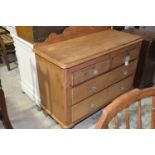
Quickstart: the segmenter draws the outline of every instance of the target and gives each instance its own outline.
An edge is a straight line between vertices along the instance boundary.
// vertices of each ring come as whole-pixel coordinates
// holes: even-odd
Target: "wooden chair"
[[[1,86],[1,79],[0,81],[0,118],[1,118],[5,128],[10,129],[12,129],[13,128],[11,124],[8,116],[6,104],[5,99],[4,93]]]
[[[15,48],[13,44],[13,41],[10,35],[8,34],[2,34],[4,35],[0,35],[0,55],[1,55],[3,60],[6,65],[8,70],[10,70],[10,63],[16,61],[16,57],[14,60],[9,60],[8,56],[11,54],[14,54],[15,56]]]
[[[0,35],[9,33],[10,32],[1,26],[0,27]]]
[[[114,100],[113,102],[103,109],[102,115],[96,125],[96,127],[97,129],[108,128],[108,126],[111,120],[114,118],[115,126],[115,128],[118,128],[119,124],[118,113],[122,111],[123,110],[125,110],[126,120],[126,128],[130,128],[130,123],[129,106],[131,105],[138,101],[137,112],[138,124],[138,128],[142,128],[142,109],[141,100],[148,97],[152,97],[152,105],[151,124],[151,128],[155,129],[155,87],[151,87],[142,90],[138,89],[134,89],[122,95]]]

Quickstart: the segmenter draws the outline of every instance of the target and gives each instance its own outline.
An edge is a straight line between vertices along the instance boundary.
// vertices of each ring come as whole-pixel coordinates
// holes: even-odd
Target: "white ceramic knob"
[[[126,69],[124,72],[123,70],[123,75],[126,76],[128,76],[128,71]]]
[[[95,106],[94,102],[93,104],[92,102],[90,105],[91,108],[94,108]]]
[[[126,55],[128,56],[125,56],[125,61],[124,59],[125,66],[128,66],[129,64],[130,59],[130,55]]]
[[[123,91],[125,88],[126,87],[122,86],[119,88]]]
[[[97,90],[98,89],[94,86],[90,88],[91,92],[95,93]]]
[[[94,76],[98,74],[98,70],[97,69],[93,69],[93,74]]]

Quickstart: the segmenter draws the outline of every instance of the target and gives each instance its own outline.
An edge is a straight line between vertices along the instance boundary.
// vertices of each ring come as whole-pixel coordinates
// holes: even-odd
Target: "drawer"
[[[101,107],[107,103],[109,99],[108,96],[108,92],[106,88],[104,91],[103,89],[103,91],[92,96],[73,106],[72,109],[72,122],[76,121],[81,118],[87,115],[88,114],[89,114],[96,111],[99,107]]]
[[[127,78],[120,82],[115,84],[108,88],[109,96],[110,100],[113,100],[114,99],[123,93],[131,89],[132,87],[133,89],[133,84],[134,76],[131,76]]]
[[[72,104],[78,103],[80,101],[92,95],[93,95],[107,87],[117,82],[118,82],[123,79],[126,78],[132,74],[134,74],[136,70],[137,62],[137,60],[134,60],[136,61],[132,61],[128,66],[122,66],[112,71],[105,74],[99,76],[82,84],[77,86],[72,89]]]
[[[140,44],[139,44],[126,48],[123,49],[118,52],[112,53],[111,56],[112,61],[111,64],[111,69],[115,68],[123,64],[125,64],[125,60],[126,61],[130,63],[130,61],[134,60],[134,59],[138,58],[139,54],[139,52]]]
[[[109,75],[107,72],[106,74],[99,76],[82,84],[77,86],[72,89],[72,104],[74,104],[92,95],[97,93],[99,91],[107,87],[108,86],[110,81],[108,80],[107,80],[109,76]]]
[[[133,82],[133,76],[131,76],[124,80],[102,91],[86,99],[75,105],[73,105],[72,110],[72,122],[74,122],[94,112],[100,108],[104,106],[108,103],[110,102],[116,97],[132,88]]]
[[[73,72],[73,86],[74,86],[86,81],[87,80],[88,80],[105,72],[109,70],[110,68],[110,60],[109,56],[105,56],[102,61],[99,62],[94,64],[81,69],[77,71]]]
[[[134,75],[136,71],[137,65],[138,60],[137,59],[135,60],[130,62],[128,66],[123,65],[123,66],[117,68],[110,72],[109,73],[109,77],[108,79],[110,84],[114,84],[114,83],[118,82],[123,79],[126,78],[131,75]]]

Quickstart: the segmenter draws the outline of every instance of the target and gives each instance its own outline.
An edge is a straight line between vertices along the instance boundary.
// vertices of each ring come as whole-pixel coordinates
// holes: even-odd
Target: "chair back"
[[[2,52],[6,52],[6,48],[2,38],[1,37],[0,35],[0,52],[3,54]]]
[[[1,79],[0,81],[0,118],[1,118],[5,128],[10,129],[12,129],[13,128],[11,122],[10,122],[7,110],[7,105],[6,104],[4,92],[3,92],[1,84]]]
[[[122,111],[123,110],[125,110],[126,126],[126,128],[130,129],[130,119],[129,110],[129,106],[135,103],[136,102],[138,102],[137,111],[137,120],[138,118],[137,124],[138,122],[137,126],[138,128],[142,128],[142,107],[141,100],[148,97],[152,97],[151,121],[151,128],[155,128],[155,87],[150,87],[152,88],[147,88],[142,90],[138,89],[134,89],[122,95],[117,98],[110,104],[106,107],[104,108],[101,116],[99,120],[96,125],[96,127],[97,129],[108,128],[108,126],[111,120],[114,118],[115,126],[116,129],[117,127],[118,129],[119,125],[118,113]]]
[[[16,57],[15,56],[15,60],[11,61],[9,59],[8,55],[13,54],[15,55],[15,48],[13,44],[13,40],[11,36],[8,34],[2,34],[4,35],[0,35],[0,56],[2,56],[2,58],[7,67],[8,70],[12,69],[10,68],[10,64],[9,63],[16,61]]]

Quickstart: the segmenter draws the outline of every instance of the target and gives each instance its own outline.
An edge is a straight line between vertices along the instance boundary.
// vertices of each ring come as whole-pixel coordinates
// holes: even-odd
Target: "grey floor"
[[[60,129],[61,127],[50,117],[45,115],[42,111],[38,111],[36,106],[34,102],[25,94],[22,93],[20,85],[20,80],[19,71],[17,65],[13,63],[11,67],[13,68],[11,71],[7,71],[6,67],[2,65],[0,65],[0,76],[2,83],[3,89],[5,93],[6,100],[8,111],[9,117],[14,129]],[[90,117],[86,119],[74,127],[76,129],[90,129],[95,127],[95,125],[101,114],[101,110]],[[143,112],[145,115],[145,117],[143,117],[143,120],[145,128],[149,128],[147,123],[150,118],[149,105],[150,107],[150,99],[146,99],[143,105]],[[135,117],[134,119],[134,115],[136,110],[135,105],[131,108],[130,112],[132,113],[133,119],[132,120],[136,121],[138,120],[133,120],[138,117]],[[120,119],[121,119],[125,118],[123,112],[119,115]],[[0,129],[4,128],[1,121],[0,122]],[[124,128],[124,124],[120,124],[120,128]],[[133,123],[133,128],[136,128],[135,123]],[[113,126],[113,123],[110,125]],[[145,105],[148,104],[148,106]]]
[[[34,102],[25,94],[22,93],[20,84],[20,80],[19,71],[16,64],[12,63],[11,66],[12,70],[11,71],[7,71],[6,66],[0,65],[0,77],[2,82],[2,86],[4,91],[8,110],[9,117],[14,129],[57,129],[62,128],[50,117],[45,115],[42,111],[38,111],[36,106]],[[74,128],[81,129],[79,128],[85,129],[90,128],[94,128],[95,124],[99,117],[101,112],[97,112],[97,113],[93,115],[87,119],[83,121],[74,127]],[[3,128],[1,121],[0,122],[0,128]]]

